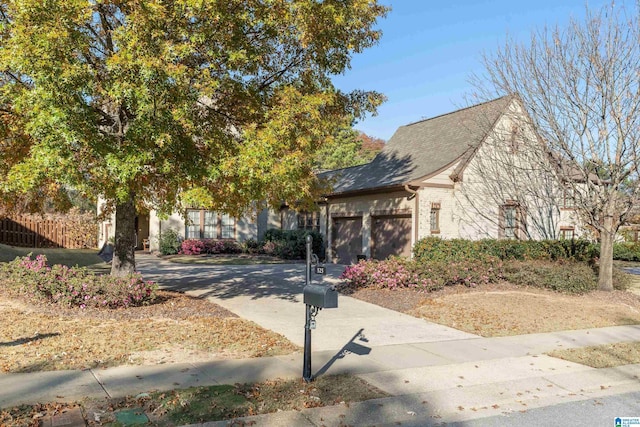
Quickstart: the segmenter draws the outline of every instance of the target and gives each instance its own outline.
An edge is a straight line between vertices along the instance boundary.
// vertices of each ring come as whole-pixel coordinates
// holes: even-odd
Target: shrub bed
[[[312,239],[312,251],[321,258],[324,258],[324,250],[323,237],[318,231],[302,230],[288,230],[270,229],[265,232],[263,250],[267,254],[272,255],[287,259],[302,259],[306,257],[306,236],[311,235]]]
[[[393,257],[385,261],[363,260],[355,265],[347,267],[340,277],[344,282],[345,288],[352,290],[363,288],[384,288],[388,289],[405,288],[413,288],[426,291],[431,291],[458,284],[470,287],[495,282],[502,278],[502,262],[494,257],[487,257],[479,260],[454,262],[437,261],[426,263],[420,263],[410,260]]]
[[[362,288],[382,289],[413,288],[418,290],[431,291],[454,285],[463,285],[469,287],[494,283],[504,280],[516,285],[538,287],[565,293],[580,294],[597,290],[597,271],[587,263],[568,260],[550,261],[546,260],[504,261],[488,256],[478,260],[417,262],[412,260],[393,258],[383,261],[370,260],[362,261],[355,265],[347,267],[340,277],[344,282],[343,289],[353,291]],[[614,289],[625,289],[628,284],[628,276],[614,268]]]
[[[181,242],[179,253],[186,255],[213,254],[234,254],[243,252],[243,246],[236,241],[230,240],[204,239],[187,239]]]
[[[553,240],[533,241],[485,239],[474,241],[462,239],[443,239],[435,237],[428,237],[418,241],[414,246],[413,251],[415,259],[421,262],[434,261],[467,260],[480,259],[488,257],[495,257],[501,260],[560,260],[591,261],[598,255],[598,246],[585,240]]]
[[[613,256],[614,260],[631,261],[640,261],[640,242],[626,242],[622,243],[614,243]]]
[[[562,292],[579,294],[589,292],[597,289],[597,277],[593,269],[588,264],[567,261],[555,262],[537,260],[535,261],[512,261],[505,264],[504,272],[504,276],[506,280],[516,285],[537,287],[549,289]]]
[[[152,304],[156,297],[157,284],[149,281],[143,281],[139,273],[126,277],[114,277],[107,275],[95,275],[83,268],[71,268],[61,265],[48,266],[46,256],[40,254],[33,260],[30,255],[23,258],[19,258],[1,267],[8,281],[20,288],[21,292],[43,298],[48,301],[74,307],[83,308],[87,307],[122,308]]]

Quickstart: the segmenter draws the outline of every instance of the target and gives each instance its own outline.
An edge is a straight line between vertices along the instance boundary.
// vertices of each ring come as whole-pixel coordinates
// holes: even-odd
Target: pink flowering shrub
[[[180,254],[189,255],[198,255],[205,252],[205,242],[201,240],[195,239],[187,239],[182,241],[180,250],[179,251]]]
[[[83,268],[71,268],[61,265],[48,266],[44,255],[39,255],[33,260],[30,255],[23,258],[18,258],[14,261],[5,265],[2,269],[9,281],[20,286],[23,292],[41,297],[51,302],[73,307],[83,308],[88,307],[121,308],[151,304],[156,299],[157,286],[154,282],[144,281],[140,275],[136,274],[126,277],[114,277],[107,275],[96,275]]]
[[[340,277],[344,282],[345,289],[374,288],[384,288],[388,289],[405,288],[412,288],[427,291],[432,291],[448,286],[460,284],[470,287],[495,282],[502,278],[502,263],[497,259],[491,258],[474,261],[452,262],[434,262],[422,263],[401,258],[391,258],[383,261],[364,260],[355,265],[347,267]]]
[[[240,253],[242,252],[242,247],[238,242],[231,240],[203,239],[186,239],[181,243],[181,247],[179,251],[180,254],[189,255],[211,254]]]
[[[365,287],[394,289],[399,288],[414,288],[426,290],[433,290],[441,288],[444,284],[439,277],[423,277],[417,269],[415,265],[412,261],[399,258],[391,258],[385,261],[367,260],[361,260],[358,264],[347,267],[340,277],[344,281],[347,288],[352,289],[356,289]]]
[[[224,253],[225,246],[223,241],[214,239],[206,239],[204,240],[203,240],[205,247],[205,248],[204,252],[210,254],[217,254]]]

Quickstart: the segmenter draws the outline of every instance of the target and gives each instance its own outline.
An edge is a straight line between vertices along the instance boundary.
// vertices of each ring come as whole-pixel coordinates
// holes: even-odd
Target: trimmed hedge
[[[588,262],[593,260],[598,254],[598,246],[585,240],[553,240],[533,241],[484,239],[475,241],[462,239],[454,239],[448,240],[435,237],[428,237],[418,241],[413,247],[414,258],[420,262],[435,261],[452,261],[486,259],[486,257],[493,257],[503,260],[560,260],[564,259]]]
[[[554,262],[537,260],[538,261],[513,261],[505,263],[504,274],[505,280],[517,285],[539,287],[567,293],[580,294],[597,290],[598,286],[598,271],[596,267],[592,267],[584,263],[563,260]],[[623,290],[629,286],[629,276],[615,267],[613,273],[613,284],[615,289]]]
[[[304,230],[290,230],[270,229],[265,232],[263,249],[265,253],[287,259],[304,259],[306,256],[306,236],[311,235],[313,240],[312,245],[313,252],[321,258],[324,258],[324,250],[323,237],[318,231]]]

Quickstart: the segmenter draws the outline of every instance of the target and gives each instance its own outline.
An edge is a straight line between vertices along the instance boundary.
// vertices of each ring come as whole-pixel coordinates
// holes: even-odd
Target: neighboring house
[[[157,238],[163,230],[174,227],[184,238],[229,238],[241,241],[250,238],[260,239],[266,230],[272,228],[318,230],[325,238],[327,261],[346,264],[354,262],[360,257],[383,259],[391,255],[410,256],[413,244],[419,239],[430,236],[445,238],[515,238],[519,239],[574,238],[586,233],[578,224],[570,193],[562,188],[551,168],[541,172],[535,165],[545,153],[534,132],[523,118],[524,113],[517,98],[508,96],[400,127],[377,156],[368,164],[322,173],[321,177],[332,181],[334,191],[322,199],[316,212],[298,212],[285,206],[278,211],[262,211],[254,218],[235,219],[219,213],[190,209],[161,221],[152,211],[147,219],[142,216],[139,228],[139,239],[149,239],[152,249],[157,248]],[[101,238],[109,235],[112,225],[104,223]]]

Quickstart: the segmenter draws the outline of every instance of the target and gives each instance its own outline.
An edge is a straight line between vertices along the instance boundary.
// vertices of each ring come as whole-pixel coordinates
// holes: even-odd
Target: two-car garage
[[[356,263],[358,255],[364,255],[368,252],[373,259],[383,260],[393,255],[397,255],[409,257],[411,253],[411,213],[383,213],[367,215],[363,219],[363,215],[333,216],[331,233],[332,237],[332,262],[342,264]],[[364,250],[368,243],[370,251]],[[370,227],[362,227],[369,222]],[[363,234],[370,232],[364,239]]]

